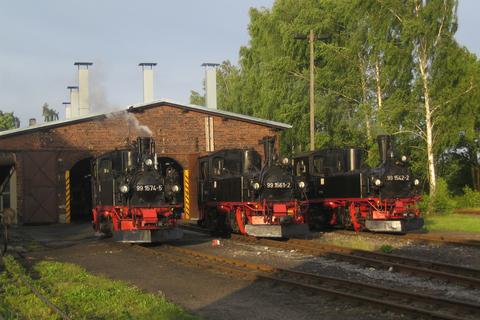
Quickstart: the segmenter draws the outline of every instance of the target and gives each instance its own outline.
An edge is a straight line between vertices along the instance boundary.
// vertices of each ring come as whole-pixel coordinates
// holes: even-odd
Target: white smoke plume
[[[133,130],[134,130],[137,136],[144,137],[150,137],[154,134],[153,133],[149,127],[145,125],[141,125],[138,120],[133,113],[126,111],[122,112],[127,122],[129,128],[129,132],[133,132]]]

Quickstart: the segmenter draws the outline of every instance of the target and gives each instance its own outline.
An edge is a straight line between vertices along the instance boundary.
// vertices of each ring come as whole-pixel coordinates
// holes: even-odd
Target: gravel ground
[[[90,225],[22,227],[15,230],[15,239],[12,249],[22,251],[24,256],[32,262],[44,259],[75,263],[84,267],[90,272],[129,282],[147,291],[164,295],[170,300],[207,319],[353,319],[414,319],[410,316],[385,312],[371,307],[323,295],[317,295],[265,281],[247,281],[204,270],[162,260],[162,258],[134,250],[130,245],[114,244],[109,239],[99,240],[94,237]],[[211,238],[196,234],[189,233],[180,244],[187,246],[220,254],[231,252],[232,256],[244,258],[247,252],[270,263],[274,260],[282,261],[296,268],[304,262],[305,257],[295,252],[283,252],[268,248],[243,247],[221,240],[221,246],[212,246]]]
[[[316,257],[292,250],[288,251],[280,249],[237,242],[225,239],[220,239],[220,246],[214,246],[210,243],[200,243],[189,246],[188,239],[195,233],[187,232],[183,243],[192,249],[219,255],[273,265],[277,267],[288,268],[323,275],[337,277],[367,283],[400,289],[437,296],[442,296],[463,301],[468,301],[480,304],[480,290],[475,290],[456,285],[437,279],[431,279],[394,272],[384,269],[380,269],[353,264],[320,257]],[[433,257],[437,255],[442,257],[444,262],[461,261],[469,258],[478,260],[477,256],[473,257],[475,249],[447,246],[428,246],[424,245],[418,246],[411,243],[399,248],[395,247],[394,254],[401,254],[400,250],[406,250],[403,255],[413,257],[419,257],[436,261],[441,261]],[[378,239],[380,245],[390,244]],[[430,252],[430,257],[421,251]],[[311,241],[324,241],[319,239]]]

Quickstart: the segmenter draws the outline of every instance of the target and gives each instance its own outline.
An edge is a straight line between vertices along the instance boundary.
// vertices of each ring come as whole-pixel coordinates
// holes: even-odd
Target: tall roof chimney
[[[75,62],[74,65],[78,66],[78,83],[79,87],[78,98],[78,115],[82,116],[90,113],[89,100],[89,74],[88,67],[94,64],[90,62]]]
[[[217,104],[216,81],[216,68],[220,64],[212,63],[203,63],[201,66],[205,67],[205,89],[206,93],[205,97],[206,103],[206,107],[214,109],[217,109]]]
[[[64,105],[65,109],[65,117],[66,119],[70,119],[71,117],[71,103],[69,102],[63,102],[62,104]]]
[[[79,115],[79,87],[77,86],[68,86],[67,89],[70,90],[70,116],[71,118],[80,116]]]
[[[154,86],[153,82],[154,80],[154,76],[153,67],[157,65],[157,63],[139,63],[139,66],[141,66],[143,71],[143,99],[144,103],[150,102],[154,100]]]

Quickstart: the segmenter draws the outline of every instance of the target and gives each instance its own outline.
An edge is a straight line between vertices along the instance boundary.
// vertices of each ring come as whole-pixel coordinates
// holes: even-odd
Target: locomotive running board
[[[257,225],[247,224],[245,226],[245,230],[248,235],[258,237],[281,238],[290,238],[288,237],[307,235],[309,234],[309,228],[307,224],[301,224],[279,225]]]
[[[114,241],[128,243],[142,243],[163,242],[171,240],[175,240],[179,239],[183,237],[183,231],[179,228],[175,228],[173,229],[145,230],[133,230],[113,231],[113,237]]]

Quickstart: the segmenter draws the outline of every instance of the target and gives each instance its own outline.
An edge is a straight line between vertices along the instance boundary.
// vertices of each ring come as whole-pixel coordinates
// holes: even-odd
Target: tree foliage
[[[0,131],[2,131],[17,128],[19,127],[20,123],[19,118],[15,117],[13,112],[7,113],[0,111]]]
[[[47,103],[44,103],[42,107],[42,114],[44,118],[44,121],[47,122],[54,121],[59,119],[58,112],[52,108],[51,109]]]
[[[463,167],[467,163],[449,155],[461,153],[459,147],[468,142],[471,161],[478,167],[474,140],[479,136],[479,90],[480,65],[477,57],[458,44],[454,37],[457,27],[457,0],[359,0],[347,1],[325,0],[276,0],[271,9],[250,9],[249,45],[240,48],[238,67],[226,60],[218,69],[218,106],[223,109],[292,124],[294,128],[283,133],[282,142],[283,152],[298,152],[308,149],[309,112],[308,91],[309,54],[307,41],[297,41],[294,35],[307,34],[311,29],[317,34],[331,34],[330,42],[315,42],[315,133],[316,147],[357,145],[367,148],[372,162],[377,158],[374,138],[379,134],[396,134],[397,149],[411,158],[415,173],[421,175],[432,186],[437,174],[429,169],[437,167],[442,176],[453,162]],[[471,184],[471,179],[466,179],[463,184]],[[464,175],[468,170],[457,168]],[[449,181],[453,181],[452,177],[444,177]],[[434,165],[429,167],[429,158]]]

